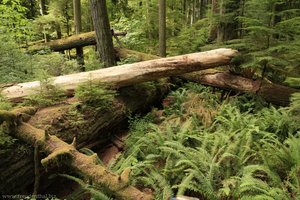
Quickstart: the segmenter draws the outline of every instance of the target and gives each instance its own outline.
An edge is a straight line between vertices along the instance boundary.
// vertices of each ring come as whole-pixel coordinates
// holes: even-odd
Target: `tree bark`
[[[61,51],[79,47],[82,47],[91,45],[95,45],[97,44],[96,39],[96,35],[95,31],[91,31],[93,32],[89,32],[76,35],[61,39],[51,41],[46,43],[42,43],[43,41],[32,42],[29,46],[29,51],[37,51],[41,50],[45,48],[49,48],[53,51]],[[128,33],[124,32],[116,32],[115,31],[114,36],[124,36]]]
[[[258,80],[255,80],[238,75],[235,75],[228,72],[222,72],[207,70],[197,72],[189,73],[181,75],[179,77],[189,81],[194,81],[206,85],[220,88],[225,89],[232,90],[245,93],[246,92],[254,93],[264,98],[268,102],[275,104],[273,105],[288,106],[290,103],[290,98],[292,94],[300,92],[300,90],[293,88],[273,83],[267,80],[262,81]],[[119,54],[121,58],[125,58],[129,56],[133,56],[137,58],[141,61],[154,59],[158,59],[160,57],[153,55],[125,49],[119,49]]]
[[[73,4],[74,18],[75,34],[78,35],[82,31],[81,14],[81,1],[79,0],[73,0]],[[78,47],[77,46],[76,51],[77,62],[80,67],[80,71],[85,71],[84,65],[83,48],[84,47]]]
[[[94,26],[96,34],[97,45],[97,49],[99,53],[99,56],[105,67],[108,67],[116,65],[116,59],[113,46],[112,36],[107,12],[106,1],[102,0],[90,0],[91,10],[93,21]]]
[[[129,185],[128,177],[123,177],[122,175],[118,175],[111,172],[105,167],[97,164],[97,154],[93,154],[92,156],[88,156],[81,153],[76,149],[76,140],[74,139],[71,145],[61,140],[57,137],[52,135],[41,129],[38,129],[26,123],[22,122],[16,128],[12,135],[32,145],[34,145],[38,143],[40,147],[48,156],[40,161],[44,167],[53,166],[64,163],[72,168],[77,172],[85,176],[95,184],[106,187],[115,194],[118,199],[129,200],[148,200],[152,199],[152,195],[147,194],[142,192],[133,186]]]
[[[47,15],[47,13],[46,0],[39,0],[40,14],[43,15]]]
[[[166,57],[166,0],[159,0],[159,53],[160,57]]]
[[[33,115],[27,123],[39,129],[46,129],[54,135],[66,142],[71,143],[74,137],[76,137],[78,149],[97,142],[99,146],[104,146],[109,143],[114,133],[127,119],[129,114],[143,112],[151,108],[156,102],[160,102],[163,97],[170,91],[169,84],[169,80],[165,79],[150,85],[146,84],[141,84],[124,88],[118,91],[118,96],[114,101],[113,106],[109,109],[104,110],[90,109],[83,111],[78,107],[76,111],[82,115],[77,117],[72,114],[74,108],[72,103],[77,99],[71,99],[61,104],[41,109],[34,113],[34,110],[27,114]],[[34,163],[33,148],[29,148],[24,142],[18,140],[16,145],[12,146],[6,153],[0,152],[1,159],[0,160],[0,190],[2,194],[25,194],[30,186],[29,192],[33,192],[31,186],[34,182]],[[43,191],[50,181],[47,177],[54,170],[49,170],[46,174],[45,169],[41,168],[41,178],[40,191]],[[22,110],[15,113],[23,113]],[[81,120],[81,123],[73,123]]]
[[[230,90],[232,90],[244,93],[247,92],[256,94],[264,98],[268,102],[272,103],[276,105],[284,106],[288,106],[290,103],[290,98],[293,93],[300,92],[300,90],[272,83],[266,80],[263,81],[259,80],[254,80],[237,75],[234,75],[228,72],[210,72],[205,70],[201,72],[195,72],[186,74],[179,76],[187,80],[192,81],[206,85],[220,88]]]
[[[41,17],[42,16],[49,14],[47,13],[46,0],[39,0],[39,3]],[[45,42],[49,42],[50,40],[50,36],[49,34],[45,32],[46,31],[44,27],[43,29],[44,29],[44,34],[43,32],[44,36],[44,40]]]
[[[209,33],[209,40],[212,41],[216,40],[217,38],[217,34],[218,30],[217,23],[215,21],[211,20],[210,22]],[[211,0],[211,13],[212,15],[216,15],[219,11],[218,8],[218,1],[220,0]]]
[[[147,61],[131,64],[122,65],[93,71],[67,75],[63,76],[55,77],[50,80],[53,85],[70,93],[74,92],[77,86],[88,81],[109,83],[111,85],[117,88],[132,85],[138,83],[154,80],[163,77],[173,76],[190,72],[202,70],[219,66],[229,64],[232,58],[238,54],[237,50],[223,48],[209,51],[178,56]],[[2,95],[13,101],[18,101],[25,97],[39,92],[41,86],[39,81],[34,81],[36,82],[21,83],[5,89],[1,93]]]

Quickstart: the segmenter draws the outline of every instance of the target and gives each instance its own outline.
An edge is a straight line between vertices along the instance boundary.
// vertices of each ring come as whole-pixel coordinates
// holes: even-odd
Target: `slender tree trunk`
[[[101,61],[104,62],[104,67],[108,67],[116,65],[116,60],[113,46],[112,35],[110,27],[109,20],[107,12],[106,1],[102,0],[90,0],[91,11],[95,30],[96,33],[97,47]]]
[[[70,36],[70,17],[68,13],[69,5],[68,7],[68,2],[65,3],[64,15],[65,13],[66,25],[67,36]]]
[[[41,17],[42,16],[49,14],[47,13],[46,0],[39,0],[39,3]],[[45,27],[44,29],[43,27],[44,34],[43,32],[44,36],[45,43],[50,41],[50,35],[46,33]]]
[[[217,42],[220,43],[224,41],[225,24],[224,22],[220,22],[218,23],[217,34]],[[219,11],[219,15],[221,19],[224,14],[225,12],[224,0],[220,0]]]
[[[192,14],[191,18],[192,16],[191,25],[195,23],[196,19],[196,0],[193,0],[192,9]]]
[[[39,0],[40,14],[42,15],[46,15],[47,14],[46,1],[47,0]]]
[[[210,24],[210,28],[209,39],[210,41],[214,41],[217,37],[217,32],[218,32],[216,23],[213,21],[211,21]],[[217,9],[218,1],[218,0],[211,0],[211,11],[212,15],[214,15],[218,13],[218,7]]]
[[[151,28],[151,24],[150,9],[150,4],[151,4],[150,0],[146,0],[145,2],[146,8],[146,15],[147,31],[148,39],[150,40],[152,39]]]
[[[78,33],[79,35],[82,30],[81,13],[81,1],[79,0],[73,0],[73,4],[74,18],[75,34],[77,35]],[[77,49],[76,47],[76,52],[77,62],[80,67],[80,71],[85,71],[84,64],[84,60],[83,49],[82,47],[78,47]]]
[[[166,0],[159,0],[159,55],[162,57],[166,57]]]

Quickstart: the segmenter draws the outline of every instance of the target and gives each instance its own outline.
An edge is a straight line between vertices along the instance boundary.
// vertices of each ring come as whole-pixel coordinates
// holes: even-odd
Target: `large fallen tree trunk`
[[[293,88],[273,83],[267,80],[255,80],[243,77],[244,76],[229,73],[229,72],[214,71],[208,70],[202,70],[202,71],[183,74],[178,76],[189,81],[197,82],[201,84],[220,88],[224,89],[233,90],[240,92],[247,92],[254,93],[264,98],[268,102],[272,103],[276,105],[284,106],[288,106],[290,103],[290,98],[293,93],[300,92],[300,90]],[[135,51],[126,49],[118,49],[121,58],[126,58],[132,56],[136,58],[141,61],[150,60],[160,58],[155,55],[147,54]]]
[[[105,82],[117,88],[157,79],[163,77],[178,75],[190,72],[202,70],[218,66],[229,64],[232,58],[238,54],[237,50],[223,48],[204,52],[196,53],[178,56],[147,61],[137,63],[118,66],[92,71],[56,77],[52,78],[51,81],[53,85],[69,92],[69,93],[74,91],[78,85],[89,81],[96,82]],[[12,100],[18,100],[38,92],[41,86],[40,81],[34,81],[36,82],[21,83],[3,90],[1,94]]]
[[[126,173],[119,175],[113,173],[103,166],[97,164],[97,155],[88,156],[81,153],[76,150],[76,140],[73,141],[71,145],[64,142],[55,136],[50,135],[46,132],[44,130],[38,129],[26,123],[22,122],[15,128],[13,135],[32,145],[38,144],[40,149],[42,149],[48,156],[41,161],[42,165],[46,167],[48,166],[60,164],[64,163],[73,168],[77,172],[83,175],[95,184],[100,186],[104,186],[114,193],[118,199],[129,200],[148,200],[152,199],[152,195],[147,194],[142,192],[136,188],[129,185],[128,178],[129,173]],[[5,114],[13,115],[15,114],[6,112]],[[1,116],[4,113],[0,113],[1,118],[5,116]]]
[[[225,89],[238,91],[243,93],[248,92],[256,94],[264,98],[268,102],[272,103],[276,105],[287,106],[290,104],[290,98],[293,93],[300,92],[300,90],[276,84],[266,80],[254,80],[237,75],[232,74],[228,72],[208,72],[202,71],[204,72],[195,72],[186,74],[179,76],[187,80],[197,82],[202,84],[220,88]]]
[[[70,99],[63,103],[38,110],[30,119],[27,123],[39,129],[47,130],[61,139],[66,142],[71,143],[75,136],[77,140],[78,148],[84,147],[88,145],[96,143],[103,146],[111,140],[113,134],[126,120],[129,114],[140,112],[153,106],[156,102],[160,102],[164,95],[169,92],[169,79],[151,83],[145,83],[133,86],[123,88],[119,91],[119,95],[115,100],[113,106],[109,109],[100,110],[91,108],[83,110],[80,106],[73,107],[73,103],[77,103],[76,99]],[[34,172],[33,149],[29,147],[23,142],[19,140],[14,145],[0,150],[0,193],[5,194],[25,194],[32,191],[32,187],[34,180]],[[46,186],[49,181],[45,172],[42,172],[45,179],[42,185]]]
[[[93,32],[89,32],[71,36],[67,38],[60,39],[51,41],[46,43],[36,43],[38,44],[33,43],[33,45],[29,45],[28,49],[31,51],[38,51],[46,48],[50,48],[53,51],[60,51],[81,47],[92,45],[96,45],[96,40],[95,31],[91,31]],[[127,34],[124,32],[115,32],[114,31],[113,36],[124,36]]]

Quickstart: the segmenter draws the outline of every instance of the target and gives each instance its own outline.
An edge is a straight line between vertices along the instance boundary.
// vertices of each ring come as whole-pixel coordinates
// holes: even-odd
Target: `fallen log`
[[[219,66],[229,64],[232,58],[238,54],[237,50],[223,48],[209,51],[159,59],[124,65],[118,66],[86,72],[56,77],[49,79],[53,85],[70,93],[74,92],[77,86],[88,81],[109,83],[111,85],[117,88],[157,79],[163,77],[178,75],[190,72],[202,70]],[[39,92],[41,85],[39,81],[23,83],[4,89],[1,93],[2,95],[13,101],[17,101],[25,97]]]
[[[42,50],[46,48],[50,48],[53,51],[60,51],[81,47],[92,45],[96,45],[96,40],[95,31],[91,31],[93,32],[89,32],[71,36],[67,38],[60,39],[51,41],[46,43],[33,43],[33,45],[29,45],[28,50],[31,51],[37,51]],[[113,36],[124,36],[128,33],[124,32],[113,32]]]
[[[293,93],[300,92],[300,90],[293,88],[273,83],[267,80],[255,80],[243,77],[244,76],[228,73],[230,72],[225,72],[206,70],[202,70],[202,71],[183,74],[178,76],[188,81],[197,82],[201,84],[220,88],[224,89],[233,90],[244,93],[247,92],[254,93],[264,98],[268,102],[275,104],[273,105],[288,106],[290,103],[290,98]],[[118,49],[121,58],[127,58],[133,56],[142,61],[160,58],[158,56],[139,52],[126,49]]]
[[[204,72],[197,72],[185,74],[180,76],[186,80],[197,82],[206,85],[224,89],[233,90],[244,93],[247,92],[256,94],[262,97],[268,102],[272,103],[276,105],[284,106],[288,106],[290,103],[290,98],[293,93],[300,92],[300,90],[277,84],[271,82],[266,80],[254,80],[237,75],[232,74],[228,72],[216,72],[212,73],[203,71]]]
[[[97,155],[88,156],[83,154],[76,150],[76,140],[74,139],[71,145],[62,141],[58,137],[50,135],[46,132],[44,130],[38,129],[26,123],[22,122],[15,128],[13,135],[32,145],[38,144],[39,146],[48,156],[41,161],[42,165],[46,167],[50,165],[56,165],[59,163],[64,163],[71,167],[81,174],[85,176],[96,185],[103,186],[107,188],[115,194],[118,199],[129,200],[148,200],[152,199],[152,195],[142,192],[136,188],[129,185],[128,180],[128,173],[123,174],[119,175],[113,173],[103,166],[97,164]],[[1,112],[0,115],[1,118]]]
[[[93,108],[82,111],[80,107],[74,107],[73,103],[78,104],[77,100],[73,98],[63,103],[38,110],[35,114],[31,113],[32,117],[26,122],[36,128],[46,130],[66,142],[70,144],[75,136],[77,140],[78,148],[88,146],[96,141],[100,146],[109,142],[114,132],[126,121],[129,114],[141,112],[150,108],[157,102],[160,102],[163,97],[170,91],[168,78],[155,83],[145,83],[133,86],[123,88],[119,91],[119,95],[115,100],[111,109],[99,110]],[[3,153],[0,150],[0,193],[5,194],[25,194],[32,191],[31,187],[34,182],[34,171],[33,148],[29,147],[24,142],[19,140],[12,146]],[[42,176],[46,180],[43,180],[41,185],[45,187],[49,184],[46,172],[42,171]],[[14,113],[24,113],[23,109],[19,109]]]

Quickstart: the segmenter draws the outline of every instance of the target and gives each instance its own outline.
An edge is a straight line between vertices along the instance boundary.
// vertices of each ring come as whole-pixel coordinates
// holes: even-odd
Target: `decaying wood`
[[[25,111],[28,115],[33,115],[28,121],[27,117],[27,123],[36,128],[46,130],[66,142],[71,143],[73,138],[76,137],[78,149],[84,147],[88,146],[96,141],[101,146],[105,146],[110,140],[115,131],[126,121],[129,114],[147,110],[153,106],[155,102],[158,102],[170,91],[168,78],[150,84],[146,83],[123,88],[118,91],[119,95],[115,100],[112,107],[104,110],[90,109],[82,111],[80,106],[74,108],[73,103],[79,103],[73,98],[64,103],[40,109],[34,114],[36,110],[32,108],[18,108],[14,113],[22,113],[22,119]],[[32,192],[32,186],[34,182],[34,173],[33,148],[29,148],[24,142],[18,139],[17,143],[4,153],[0,151],[0,181],[6,184],[0,184],[0,192],[7,194],[23,194],[27,192]],[[42,179],[40,185],[40,192],[52,181],[46,178],[50,175],[51,171],[47,173],[42,169],[41,174]],[[74,116],[74,110],[77,114]]]
[[[96,154],[89,156],[83,154],[76,150],[75,141],[71,144],[64,142],[57,137],[49,134],[43,130],[34,127],[26,123],[21,122],[16,128],[14,135],[15,136],[32,145],[36,144],[38,143],[40,147],[48,156],[41,161],[42,165],[46,167],[50,165],[55,165],[58,163],[64,163],[73,168],[77,172],[84,175],[95,184],[107,187],[110,190],[120,199],[129,200],[145,200],[152,199],[152,195],[144,193],[134,187],[129,185],[128,181],[128,177],[123,177],[125,176],[115,174],[111,172],[103,166],[97,164],[96,159]]]
[[[293,93],[300,92],[299,90],[285,86],[279,85],[266,80],[263,81],[259,80],[254,80],[237,75],[232,74],[228,72],[216,72],[212,73],[203,71],[204,72],[195,72],[186,74],[179,76],[187,80],[197,82],[202,84],[220,88],[225,89],[233,90],[241,92],[248,92],[256,94],[264,98],[268,102],[272,103],[276,105],[287,106],[290,104],[290,98]]]
[[[53,51],[60,51],[81,47],[92,45],[96,45],[96,38],[95,31],[91,31],[93,32],[89,32],[71,36],[67,38],[60,39],[51,41],[46,43],[31,43],[34,45],[31,45],[27,48],[31,51],[38,51],[46,48],[50,48]],[[113,36],[124,36],[128,33],[124,32],[113,32]]]
[[[202,70],[202,71],[183,74],[179,76],[179,77],[189,81],[193,81],[206,85],[220,88],[242,92],[247,92],[254,93],[264,98],[268,102],[272,103],[276,105],[284,106],[288,106],[290,102],[290,98],[293,93],[300,92],[300,90],[293,88],[273,83],[267,80],[262,81],[260,80],[255,80],[238,75],[227,72],[219,72],[217,71],[211,72],[211,70]],[[119,49],[119,54],[121,58],[127,58],[133,56],[142,61],[160,58],[157,56],[143,53],[126,49]]]
[[[112,67],[98,70],[62,76],[52,78],[51,81],[54,86],[72,93],[77,86],[88,81],[96,82],[108,83],[118,88],[139,83],[158,79],[164,77],[178,75],[190,72],[202,70],[219,66],[229,64],[232,58],[238,54],[237,50],[222,48],[219,49],[203,52],[184,55],[141,62]],[[39,92],[41,86],[39,81],[31,82],[21,83],[3,90],[1,94],[13,101],[15,100],[19,100],[25,97]]]

